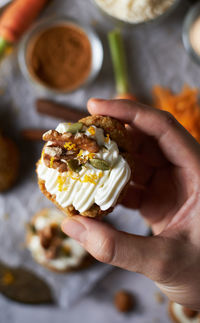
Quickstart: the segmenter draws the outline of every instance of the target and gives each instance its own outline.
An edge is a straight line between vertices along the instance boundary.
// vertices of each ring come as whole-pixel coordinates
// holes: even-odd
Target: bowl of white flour
[[[93,0],[98,7],[105,13],[110,17],[117,21],[133,25],[150,22],[169,14],[176,6],[179,2],[179,0]]]

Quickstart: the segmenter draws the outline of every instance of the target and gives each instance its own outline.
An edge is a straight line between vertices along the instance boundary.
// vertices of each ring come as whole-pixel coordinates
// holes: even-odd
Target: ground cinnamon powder
[[[91,68],[92,55],[90,42],[84,31],[80,28],[72,24],[70,25],[65,25],[53,26],[39,34],[32,42],[29,46],[27,53],[28,65],[31,73],[44,84],[51,88],[62,91],[71,91],[79,87],[87,78],[90,72]]]

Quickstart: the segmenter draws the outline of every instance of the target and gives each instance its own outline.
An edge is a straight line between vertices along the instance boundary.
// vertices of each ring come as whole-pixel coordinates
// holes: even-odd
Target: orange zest
[[[98,176],[95,174],[90,174],[88,175],[86,174],[81,182],[84,183],[91,183],[95,185],[97,184],[98,179],[102,177],[102,172],[100,172]]]
[[[77,148],[76,145],[71,142],[67,142],[64,144],[64,148],[68,150],[75,150]]]
[[[69,186],[65,185],[65,188],[64,185],[64,184],[67,184],[66,183],[67,178],[68,177],[59,175],[57,179],[58,187],[58,191],[60,192],[65,191],[69,188],[67,187]]]
[[[75,177],[73,172],[69,171],[68,174],[69,177],[73,180],[78,181],[82,183],[88,183],[86,182],[96,185],[98,180],[103,176],[103,172],[99,172],[99,174],[98,175],[94,174],[85,174],[83,178],[83,179],[79,176],[77,176]]]
[[[96,153],[89,153],[85,155],[83,155],[83,150],[79,150],[81,151],[77,154],[77,158],[83,163],[85,163],[90,159],[94,158],[95,154]]]
[[[95,135],[96,132],[94,127],[92,126],[90,126],[87,130],[91,135]]]
[[[50,160],[50,168],[54,167],[53,166],[53,164],[55,157],[51,157]]]
[[[106,134],[105,142],[108,143],[110,138],[109,134]]]

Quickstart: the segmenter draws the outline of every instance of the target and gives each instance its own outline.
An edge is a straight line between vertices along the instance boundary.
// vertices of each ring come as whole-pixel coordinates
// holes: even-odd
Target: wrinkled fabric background
[[[35,90],[23,77],[18,66],[17,50],[0,65],[0,114],[1,126],[4,132],[14,137],[20,146],[22,165],[18,184],[8,193],[0,195],[0,259],[12,265],[22,264],[46,279],[53,291],[58,305],[64,309],[53,309],[49,310],[44,307],[35,310],[28,306],[14,304],[0,297],[0,323],[32,322],[32,313],[36,322],[53,322],[57,320],[61,322],[79,322],[83,315],[90,322],[109,322],[168,322],[166,304],[157,306],[152,294],[157,290],[154,284],[142,276],[115,269],[103,264],[98,264],[83,272],[64,275],[53,274],[42,268],[33,261],[29,253],[24,247],[24,225],[33,214],[43,207],[52,206],[41,194],[37,186],[36,176],[34,172],[35,164],[40,154],[41,144],[22,142],[18,132],[25,127],[48,128],[55,127],[60,120],[38,115],[34,107],[34,100],[40,95]],[[186,1],[182,0],[176,11],[167,18],[158,24],[151,24],[124,30],[124,35],[128,57],[130,80],[133,92],[145,102],[151,102],[151,89],[154,84],[160,84],[178,91],[185,82],[193,86],[199,86],[200,69],[189,58],[183,48],[181,40],[181,33],[182,21],[188,7]],[[107,43],[106,32],[113,28],[113,24],[102,15],[93,4],[92,0],[53,0],[44,12],[43,17],[53,16],[57,14],[71,16],[79,21],[92,25],[101,38],[104,48],[104,62],[103,67],[96,81],[85,89],[81,89],[68,96],[56,98],[57,100],[81,109],[86,109],[87,98],[94,97],[109,98],[114,96],[115,92],[112,68]],[[107,297],[120,286],[130,288],[140,297],[141,305],[138,312],[125,318],[115,312]],[[148,229],[137,213],[119,206],[109,218],[119,229],[144,235]],[[96,283],[97,285],[92,294],[83,298]],[[107,274],[106,278],[97,283],[97,282]],[[80,305],[73,306],[81,300]],[[66,317],[64,313],[69,313]]]

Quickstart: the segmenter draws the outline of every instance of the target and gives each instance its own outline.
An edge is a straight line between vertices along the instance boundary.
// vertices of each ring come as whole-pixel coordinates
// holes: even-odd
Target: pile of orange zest
[[[51,157],[50,160],[50,168],[54,167],[53,166],[53,163],[55,158],[53,157]]]
[[[64,187],[65,182],[66,184],[66,179],[67,179],[65,175],[65,177],[60,175],[59,175],[57,179],[58,186],[58,190],[59,192],[66,191],[68,188],[68,186],[66,186]]]
[[[69,177],[73,180],[77,180],[80,181],[80,177],[78,175],[75,177],[73,176],[74,172],[70,171],[68,171],[68,173]]]
[[[109,134],[106,134],[105,142],[108,143],[110,138]]]
[[[198,102],[198,98],[199,90],[195,88],[192,88],[187,85],[184,86],[181,92],[177,94],[173,94],[170,90],[157,85],[153,88],[154,106],[159,109],[168,111],[185,127],[198,142],[200,142],[200,105]]]
[[[75,150],[76,149],[76,145],[71,142],[67,142],[64,144],[64,148],[68,150]]]
[[[92,174],[88,175],[86,174],[81,182],[84,183],[88,183],[88,182],[93,184],[96,185],[99,178],[101,178],[103,174],[102,173],[101,171],[98,176],[96,174]]]
[[[82,162],[86,162],[90,159],[92,159],[95,155],[95,153],[88,153],[87,155],[83,155],[83,150],[80,150],[80,151],[77,156],[80,161]]]
[[[85,174],[82,180],[80,176],[75,177],[73,176],[73,172],[69,171],[68,174],[71,179],[78,181],[82,183],[91,183],[95,185],[97,184],[98,179],[100,179],[103,175],[103,174],[101,171],[98,175],[94,174],[88,174],[90,175]]]
[[[5,272],[2,278],[2,284],[5,285],[11,285],[14,281],[14,277],[12,273],[8,271],[9,272]]]
[[[84,150],[80,150],[78,154],[77,153],[77,157],[82,157],[83,151]]]
[[[92,159],[95,155],[95,153],[90,153],[85,156],[87,159],[87,160]]]
[[[95,135],[96,132],[94,127],[92,126],[90,126],[87,130],[91,135]]]

